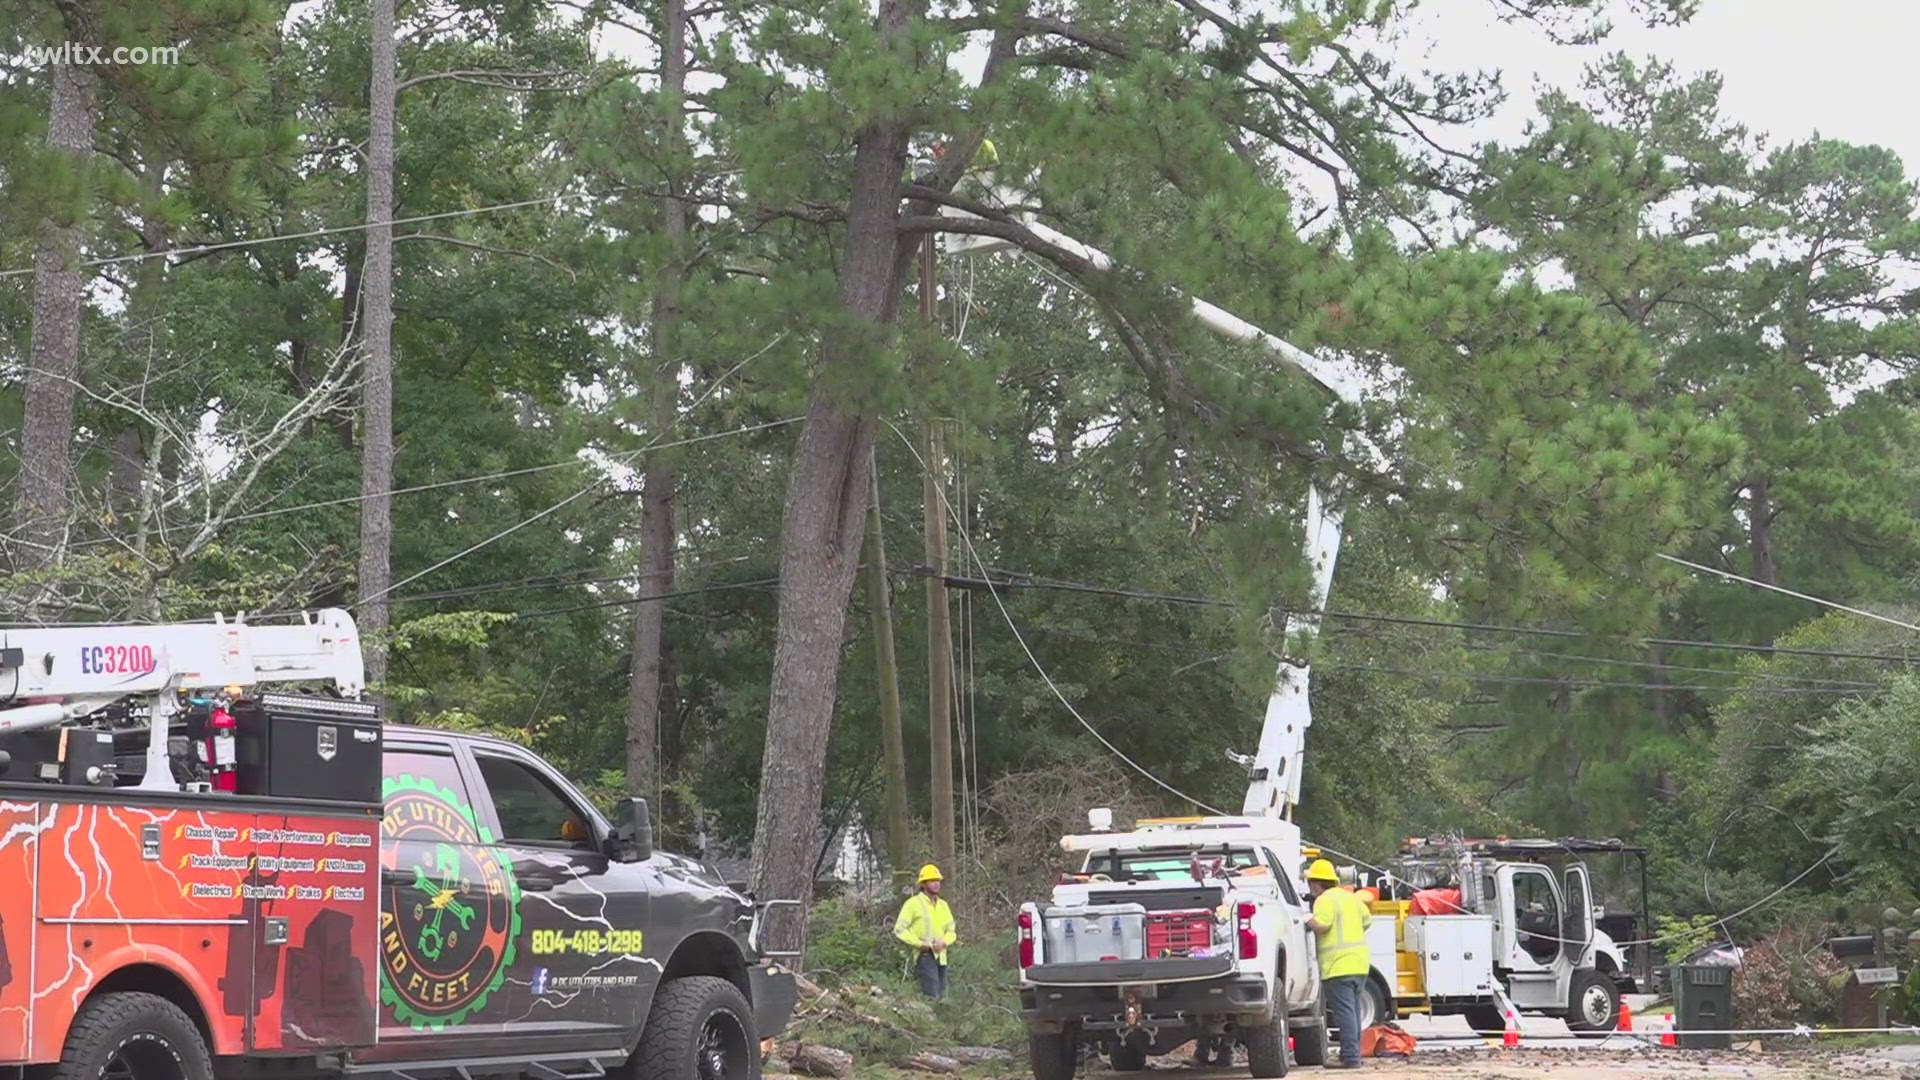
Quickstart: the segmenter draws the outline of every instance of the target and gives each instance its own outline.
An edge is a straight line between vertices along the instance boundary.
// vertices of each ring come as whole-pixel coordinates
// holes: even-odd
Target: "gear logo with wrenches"
[[[381,998],[395,1021],[420,1030],[437,1030],[460,1023],[481,1009],[503,984],[520,936],[519,892],[508,860],[492,846],[493,837],[459,798],[431,780],[404,774],[384,779],[384,817],[382,827]]]

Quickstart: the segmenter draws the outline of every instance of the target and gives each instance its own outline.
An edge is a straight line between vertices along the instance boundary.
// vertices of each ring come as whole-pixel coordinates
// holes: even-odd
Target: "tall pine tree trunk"
[[[777,948],[799,948],[804,941],[821,817],[826,758],[850,593],[862,550],[875,420],[845,403],[858,387],[873,336],[846,332],[823,341],[807,417],[791,469],[782,518],[779,614],[752,862],[752,885],[758,897],[801,900],[798,916],[771,928]],[[900,258],[894,223],[909,134],[904,122],[870,123],[857,138],[840,281],[842,306],[858,322],[882,328],[892,324],[907,263]],[[883,33],[897,42],[915,13],[908,5],[882,1],[880,19]]]
[[[660,781],[661,688],[666,600],[640,602],[634,616],[627,738],[627,787],[631,794],[657,799]],[[687,178],[675,176],[661,202],[664,231],[669,250],[653,300],[650,332],[655,362],[650,392],[651,438],[662,439],[674,421],[679,389],[679,302],[686,269],[687,208],[677,189]],[[649,456],[644,475],[641,514],[642,569],[639,586],[641,596],[662,596],[673,589],[675,467],[667,455],[657,452]],[[681,141],[681,102],[685,81],[685,0],[663,0],[661,103],[668,127],[667,144],[677,150]]]
[[[364,334],[361,411],[362,435],[362,490],[357,617],[365,647],[367,681],[383,681],[388,667],[383,631],[388,627],[392,537],[391,498],[393,467],[392,387],[393,379],[392,334],[392,227],[395,139],[396,60],[394,0],[371,0],[371,74],[369,104],[366,255],[360,288],[364,317]]]
[[[1771,528],[1777,511],[1772,503],[1769,477],[1756,477],[1749,480],[1748,488],[1749,496],[1749,542],[1752,578],[1769,584],[1777,584],[1777,568]]]
[[[83,208],[75,208],[75,224],[47,224],[35,248],[28,370],[24,380],[24,410],[21,438],[21,477],[15,512],[24,544],[20,565],[35,568],[55,561],[65,535],[72,504],[71,455],[86,274],[79,265]],[[83,68],[63,63],[53,66],[47,145],[73,158],[76,168],[93,147],[95,78]]]

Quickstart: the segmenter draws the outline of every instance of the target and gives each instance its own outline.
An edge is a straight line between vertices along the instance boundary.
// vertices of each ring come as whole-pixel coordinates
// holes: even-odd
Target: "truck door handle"
[[[554,880],[546,877],[521,877],[518,883],[521,891],[551,891],[555,886]]]

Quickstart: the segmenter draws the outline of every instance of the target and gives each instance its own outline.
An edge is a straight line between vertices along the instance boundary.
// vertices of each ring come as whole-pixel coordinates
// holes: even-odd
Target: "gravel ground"
[[[1633,1080],[1673,1080],[1686,1075],[1763,1080],[1810,1080],[1829,1077],[1869,1077],[1884,1080],[1920,1080],[1920,1044],[1874,1049],[1822,1049],[1812,1046],[1765,1050],[1756,1043],[1741,1044],[1748,1049],[1721,1051],[1684,1050],[1657,1046],[1659,1019],[1636,1022],[1643,1037],[1615,1036],[1600,1040],[1575,1039],[1560,1021],[1532,1016],[1522,1019],[1522,1046],[1503,1050],[1474,1035],[1464,1019],[1412,1017],[1401,1024],[1421,1041],[1413,1059],[1369,1059],[1360,1071],[1335,1071],[1327,1074],[1442,1078],[1446,1080],[1529,1080],[1537,1076],[1629,1078]],[[1246,1080],[1246,1069],[1195,1068],[1183,1057],[1154,1058],[1149,1065],[1154,1073],[1178,1073],[1178,1080]],[[1099,1080],[1137,1080],[1140,1074],[1119,1074],[1095,1068]],[[1320,1076],[1325,1069],[1297,1067],[1292,1074],[1304,1077]]]

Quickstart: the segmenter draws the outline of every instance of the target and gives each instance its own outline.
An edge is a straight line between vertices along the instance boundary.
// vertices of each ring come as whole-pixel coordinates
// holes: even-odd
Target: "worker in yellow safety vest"
[[[1365,932],[1372,919],[1366,904],[1356,894],[1340,885],[1335,867],[1325,858],[1313,860],[1305,874],[1312,899],[1312,914],[1305,924],[1316,936],[1324,1000],[1332,1023],[1339,1032],[1340,1061],[1337,1067],[1360,1068],[1360,1029],[1361,1005],[1371,963]]]
[[[937,1000],[946,996],[948,951],[957,941],[956,924],[951,908],[941,897],[942,874],[934,864],[927,864],[920,870],[917,881],[918,890],[903,903],[893,929],[895,937],[917,951],[914,969],[921,990],[927,997]]]

